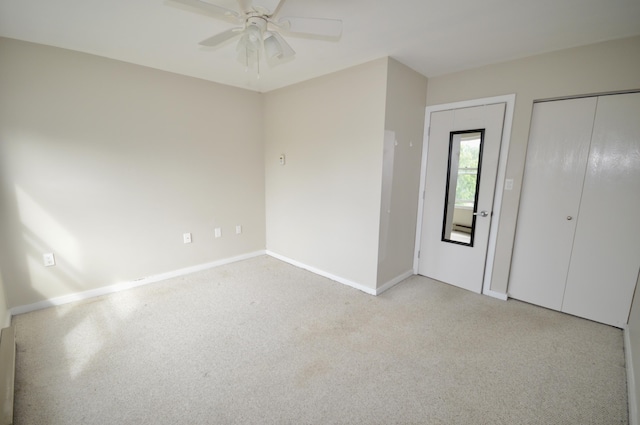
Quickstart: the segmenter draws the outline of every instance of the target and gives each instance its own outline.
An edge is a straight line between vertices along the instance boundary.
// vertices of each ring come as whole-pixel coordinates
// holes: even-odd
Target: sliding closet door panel
[[[509,286],[509,296],[528,302],[557,310],[561,309],[579,206],[581,192],[589,150],[594,115],[597,101],[595,97],[540,103],[534,105],[518,220]]]
[[[562,311],[619,327],[626,324],[640,264],[640,93],[599,97],[588,165],[585,179],[580,211]]]

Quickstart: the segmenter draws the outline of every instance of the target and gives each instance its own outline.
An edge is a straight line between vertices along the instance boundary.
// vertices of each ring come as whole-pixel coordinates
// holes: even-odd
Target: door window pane
[[[463,245],[473,246],[473,239],[475,228],[475,218],[479,181],[484,130],[469,130],[450,133],[449,159],[447,181],[442,240]]]

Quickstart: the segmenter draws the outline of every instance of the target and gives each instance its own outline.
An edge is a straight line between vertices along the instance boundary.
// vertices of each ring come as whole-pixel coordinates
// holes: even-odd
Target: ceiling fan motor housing
[[[247,18],[246,23],[247,28],[251,26],[254,26],[258,28],[262,34],[267,27],[267,18],[262,16],[251,16]]]

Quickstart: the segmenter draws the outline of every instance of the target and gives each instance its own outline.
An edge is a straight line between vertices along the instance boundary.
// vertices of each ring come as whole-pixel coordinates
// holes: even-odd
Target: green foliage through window
[[[460,152],[458,174],[456,189],[455,205],[459,207],[473,207],[475,198],[480,147],[480,138],[474,138],[476,139],[462,140],[460,144]]]

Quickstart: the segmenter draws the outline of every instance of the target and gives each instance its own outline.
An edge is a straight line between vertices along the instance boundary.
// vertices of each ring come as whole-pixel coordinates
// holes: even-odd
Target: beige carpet
[[[627,403],[622,334],[621,330],[515,301],[500,302],[415,275],[376,298],[268,257],[257,258],[116,294],[14,317],[18,345],[15,408],[15,424],[522,424],[627,424]]]

